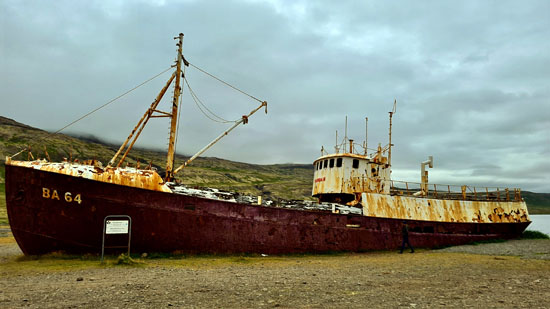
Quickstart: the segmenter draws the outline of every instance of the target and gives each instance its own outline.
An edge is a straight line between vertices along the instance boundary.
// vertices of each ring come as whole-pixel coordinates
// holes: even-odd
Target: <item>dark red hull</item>
[[[394,219],[298,210],[242,204],[147,190],[101,182],[23,167],[6,165],[6,198],[10,227],[20,247],[25,254],[42,254],[54,251],[81,253],[101,253],[103,219],[109,215],[129,215],[132,219],[131,252],[230,253],[240,253],[245,252],[274,254],[308,252],[353,251],[396,249],[401,245],[401,219]],[[461,244],[477,241],[501,238],[505,239],[519,237],[529,223],[456,223],[409,220],[410,240],[414,247],[436,247]],[[63,197],[69,191],[72,197],[80,194],[82,203],[68,202]],[[56,191],[60,198],[44,197],[43,188]]]

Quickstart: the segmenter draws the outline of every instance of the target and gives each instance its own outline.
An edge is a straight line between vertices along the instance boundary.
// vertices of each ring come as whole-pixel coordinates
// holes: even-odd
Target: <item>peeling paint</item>
[[[125,168],[109,167],[103,168],[99,162],[94,160],[87,161],[82,164],[66,162],[58,163],[48,162],[44,160],[26,161],[6,160],[6,164],[17,166],[26,167],[35,169],[78,177],[104,182],[133,187],[157,191],[168,192],[172,192],[168,186],[166,186],[162,178],[153,170],[144,170],[133,168]]]
[[[390,193],[390,170],[388,165],[380,162],[386,162],[386,160],[371,160],[364,156],[347,153],[344,154],[335,154],[323,156],[314,162],[315,169],[314,176],[315,180],[313,184],[312,195],[341,193],[346,194],[353,194],[365,192]],[[324,162],[333,159],[342,158],[342,167],[325,167]],[[354,159],[358,161],[358,167],[354,169],[353,164]],[[319,162],[323,162],[323,168],[317,168]]]
[[[395,196],[373,193],[363,193],[361,197],[361,204],[363,208],[363,214],[368,216],[389,218],[445,222],[484,223],[495,223],[530,222],[526,205],[524,201],[499,202],[493,201],[477,201],[449,200],[426,198],[422,198],[403,196]]]
[[[428,183],[420,184],[394,181],[405,188],[396,188],[390,179],[391,167],[386,164],[387,160],[378,154],[375,158],[355,154],[343,153],[322,156],[314,162],[315,169],[312,195],[324,202],[341,202],[344,195],[349,198],[345,203],[350,206],[358,205],[363,208],[363,215],[375,217],[446,222],[484,223],[519,222],[530,222],[526,204],[521,198],[521,191],[517,189],[505,189],[502,193],[499,189],[491,191],[487,188],[480,188],[460,186],[460,192],[452,191],[450,185],[441,186],[434,185],[431,191]],[[334,158],[343,158],[343,166],[331,168],[323,163]],[[358,160],[358,164],[353,164],[353,160]]]

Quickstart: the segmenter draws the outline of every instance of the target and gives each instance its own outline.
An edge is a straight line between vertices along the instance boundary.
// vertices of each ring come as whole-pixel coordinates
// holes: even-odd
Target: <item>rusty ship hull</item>
[[[402,241],[401,229],[402,219],[397,219],[260,206],[182,195],[108,183],[25,167],[6,164],[6,197],[9,220],[13,234],[22,251],[28,255],[42,254],[54,251],[77,253],[101,253],[104,218],[109,215],[129,215],[132,219],[131,252],[226,253],[260,253],[273,254],[338,251],[358,251],[397,249]],[[508,239],[520,236],[530,222],[488,223],[441,222],[420,220],[407,220],[410,227],[409,239],[415,247],[439,247],[492,239]],[[73,196],[80,194],[79,203],[69,202],[62,197],[68,192]]]
[[[425,166],[433,167],[433,158],[421,163],[421,185],[413,190],[407,182],[402,188],[394,187],[391,177],[391,137],[392,117],[396,110],[396,100],[390,115],[389,143],[370,154],[366,138],[361,146],[345,135],[341,144],[336,141],[335,154],[328,154],[321,146],[321,157],[314,161],[314,180],[312,194],[319,202],[302,208],[275,207],[258,199],[259,206],[248,200],[227,199],[208,194],[197,196],[177,186],[175,175],[239,125],[247,124],[251,116],[263,109],[267,114],[267,102],[250,95],[184,60],[182,51],[183,37],[181,32],[176,38],[177,52],[175,70],[127,138],[106,166],[95,160],[78,161],[70,156],[62,162],[51,162],[45,147],[45,160],[34,160],[30,145],[11,157],[6,157],[5,170],[7,211],[12,232],[23,252],[31,255],[59,251],[75,253],[98,253],[102,251],[107,216],[122,215],[131,217],[130,240],[131,252],[228,253],[259,253],[276,254],[310,252],[382,250],[398,248],[408,224],[410,242],[416,247],[439,247],[492,239],[518,238],[530,222],[527,208],[517,188],[512,199],[507,188],[502,200],[498,187],[494,193],[485,188],[486,197],[480,200],[478,190],[473,186],[473,198],[468,196],[469,186],[461,186],[461,194],[452,194],[449,185],[445,199],[436,184],[429,184]],[[181,66],[193,67],[260,103],[257,107],[233,122],[224,132],[178,167],[174,163],[181,89],[187,79]],[[141,170],[137,161],[134,168],[128,166],[127,156],[148,121],[155,116],[171,119],[165,170],[162,177],[151,166]],[[159,104],[172,82],[174,89],[169,111],[159,110]],[[26,150],[33,161],[11,160]],[[109,243],[124,241],[124,235],[109,235]],[[188,88],[195,101],[197,96]]]

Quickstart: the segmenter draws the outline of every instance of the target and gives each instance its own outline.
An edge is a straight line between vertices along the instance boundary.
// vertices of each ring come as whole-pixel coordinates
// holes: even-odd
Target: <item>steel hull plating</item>
[[[307,211],[233,203],[104,183],[87,179],[22,167],[6,165],[6,196],[9,221],[13,234],[23,252],[31,255],[57,251],[80,253],[99,253],[101,249],[103,221],[107,215],[129,215],[132,219],[132,252],[229,253],[245,252],[274,254],[308,252],[381,250],[398,248],[401,243],[401,219],[335,214],[327,212]],[[455,223],[411,220],[409,238],[414,247],[434,247],[460,244],[489,239],[518,237],[530,222],[508,223]],[[80,204],[73,199],[80,193]]]

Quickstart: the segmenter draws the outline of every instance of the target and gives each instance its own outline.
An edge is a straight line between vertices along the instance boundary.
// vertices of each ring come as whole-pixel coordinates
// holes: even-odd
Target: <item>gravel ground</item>
[[[491,255],[513,256],[517,256],[523,259],[535,259],[550,260],[550,240],[542,239],[535,239],[529,240],[526,239],[522,240],[511,240],[500,243],[490,243],[479,245],[467,245],[451,247],[436,251],[443,252],[456,252],[476,254]]]
[[[462,246],[436,250],[420,250],[416,253],[376,252],[357,254],[291,256],[277,257],[195,257],[179,259],[145,259],[145,264],[139,267],[117,266],[99,266],[99,262],[77,270],[55,269],[40,265],[41,261],[30,261],[20,258],[20,252],[14,243],[0,243],[0,267],[0,302],[0,308],[28,307],[33,308],[98,308],[144,308],[173,307],[200,308],[211,307],[244,308],[268,307],[299,308],[351,307],[355,308],[374,307],[503,307],[548,308],[550,298],[550,240],[520,240],[472,246]],[[59,260],[60,265],[71,264],[71,260]],[[28,269],[30,263],[35,266]]]

